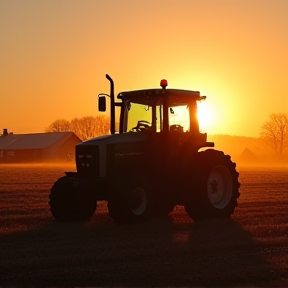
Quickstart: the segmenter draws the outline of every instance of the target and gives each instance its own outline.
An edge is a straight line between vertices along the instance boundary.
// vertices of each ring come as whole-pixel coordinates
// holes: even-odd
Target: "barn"
[[[0,139],[0,163],[38,163],[61,162],[75,161],[75,145],[82,141],[72,132],[53,132],[45,133],[23,134],[8,134],[6,128]]]

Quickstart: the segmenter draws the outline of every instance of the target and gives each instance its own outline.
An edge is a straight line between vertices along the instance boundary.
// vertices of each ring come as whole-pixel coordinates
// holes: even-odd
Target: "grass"
[[[48,203],[49,190],[56,179],[64,175],[64,171],[75,171],[74,166],[8,165],[0,165],[0,245],[1,249],[0,274],[0,285],[41,286],[187,286],[276,287],[288,287],[288,281],[288,169],[271,169],[239,168],[241,186],[239,202],[232,219],[195,222],[188,217],[182,207],[177,206],[167,219],[155,219],[140,225],[115,225],[109,217],[105,202],[101,202],[91,221],[84,223],[56,223],[50,213]]]

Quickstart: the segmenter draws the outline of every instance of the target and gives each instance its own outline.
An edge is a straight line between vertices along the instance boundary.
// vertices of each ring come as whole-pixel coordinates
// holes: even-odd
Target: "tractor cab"
[[[199,131],[198,121],[196,115],[197,112],[196,107],[196,99],[189,97],[182,97],[183,92],[178,90],[148,89],[150,90],[144,90],[125,92],[120,93],[118,96],[123,102],[122,121],[120,124],[122,127],[122,132],[127,132],[132,131],[137,132],[148,131],[157,133],[166,132],[195,132]]]
[[[147,133],[151,141],[161,142],[157,145],[166,149],[169,154],[178,154],[183,147],[196,152],[203,147],[214,147],[214,143],[206,141],[208,136],[204,133],[200,133],[197,115],[197,102],[206,99],[206,96],[200,96],[200,92],[196,91],[183,90],[179,89],[166,89],[168,82],[164,79],[159,82],[162,88],[154,89],[148,89],[122,92],[117,95],[117,100],[121,102],[114,102],[114,84],[112,79],[106,75],[111,84],[110,95],[99,94],[99,111],[105,111],[106,107],[105,96],[109,96],[111,105],[110,109],[111,113],[111,133],[113,134],[115,130],[115,106],[119,106],[121,111],[120,115],[119,128],[119,133]]]

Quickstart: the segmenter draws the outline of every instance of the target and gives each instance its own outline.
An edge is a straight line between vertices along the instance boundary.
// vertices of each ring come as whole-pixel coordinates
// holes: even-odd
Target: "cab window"
[[[131,101],[127,107],[128,112],[127,127],[127,131],[132,131],[135,126],[136,128],[139,121],[144,121],[148,123],[146,124],[152,126],[152,110],[150,106],[136,103],[131,103]]]
[[[183,105],[179,106],[175,106],[167,108],[169,109],[168,116],[169,114],[169,129],[170,131],[174,131],[189,132],[190,130],[190,120],[189,109],[188,105]]]
[[[127,132],[132,131],[137,132],[137,129],[133,129],[140,126],[140,128],[148,129],[155,132],[161,132],[163,129],[163,105],[159,105],[157,104],[153,105],[149,105],[132,102],[126,102],[126,129],[123,129]]]

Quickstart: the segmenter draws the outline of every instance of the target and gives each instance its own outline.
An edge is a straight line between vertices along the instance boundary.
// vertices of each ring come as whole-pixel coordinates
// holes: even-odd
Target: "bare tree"
[[[58,132],[71,131],[70,128],[70,122],[64,119],[58,119],[48,126],[49,127],[45,129],[45,132]]]
[[[85,116],[87,117],[83,117],[80,119],[81,133],[81,138],[82,140],[86,140],[92,138],[96,136],[98,136],[98,130],[96,118],[92,116]]]
[[[95,117],[91,116],[87,116],[80,118],[73,118],[70,122],[66,120],[61,119],[54,122],[46,129],[46,132],[73,131],[81,140],[86,140],[97,136],[104,135],[109,133],[110,123],[109,118],[103,115],[99,115]]]
[[[86,116],[79,119],[75,119],[71,120],[72,130],[80,139],[85,140],[98,136],[108,134],[109,132],[109,118],[102,115],[99,115],[95,117],[91,116]]]
[[[104,135],[109,133],[110,127],[110,121],[108,117],[103,115],[99,115],[95,117],[96,119],[98,129],[97,133],[99,133],[96,135]]]
[[[288,114],[286,113],[274,113],[269,116],[270,120],[264,123],[264,124],[261,129],[261,137],[265,142],[266,144],[272,148],[277,155],[282,155],[284,152],[288,147]]]
[[[82,137],[82,133],[81,120],[78,118],[74,118],[70,121],[71,131],[73,131],[80,139],[85,140]]]

